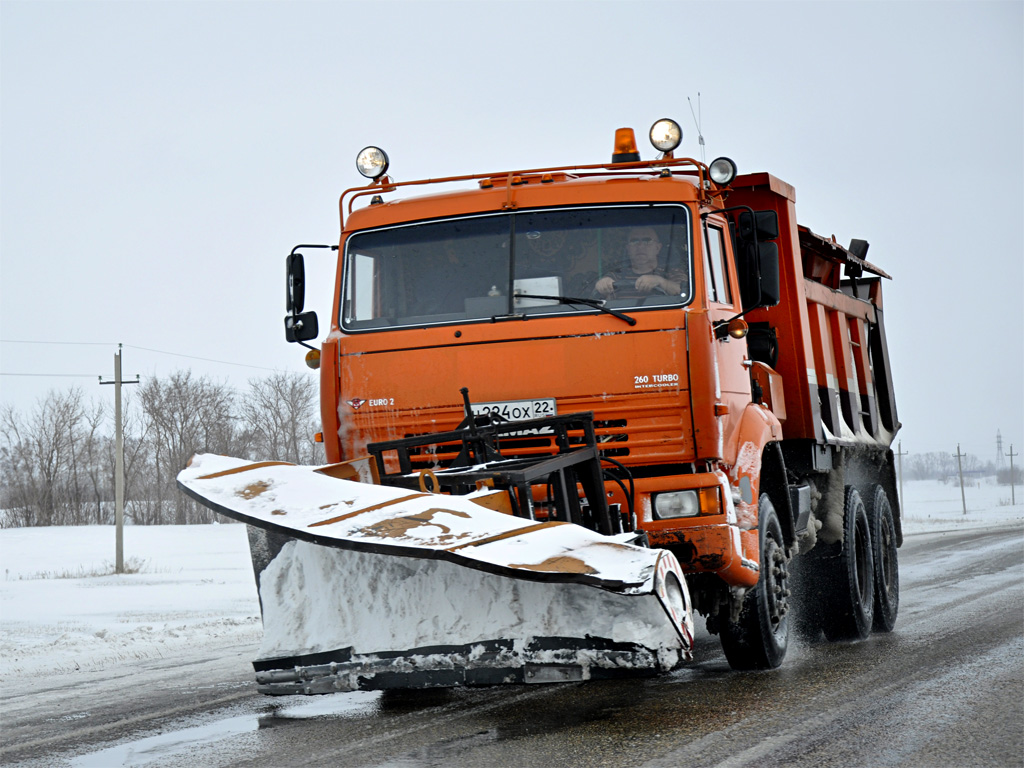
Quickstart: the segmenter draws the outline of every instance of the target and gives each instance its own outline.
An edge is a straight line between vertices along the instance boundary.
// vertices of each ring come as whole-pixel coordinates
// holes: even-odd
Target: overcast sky
[[[371,142],[389,151],[392,175],[401,179],[609,160],[615,127],[634,126],[641,140],[653,120],[670,115],[684,126],[683,154],[701,156],[687,98],[700,94],[707,159],[728,154],[743,172],[768,171],[796,186],[798,221],[822,235],[869,240],[869,258],[895,278],[885,285],[885,313],[904,451],[962,450],[994,460],[996,431],[1024,452],[1024,245],[1024,13],[1024,3],[830,3],[478,2],[474,3],[18,2],[0,1],[0,388],[0,400],[27,411],[49,389],[80,385],[91,397],[112,399],[112,388],[97,386],[98,375],[110,378],[116,342],[124,342],[124,375],[160,376],[184,367],[238,387],[272,370],[305,371],[302,349],[283,341],[283,258],[295,243],[338,241],[337,196],[361,182],[353,164],[357,151]],[[306,299],[327,325],[333,271],[326,260],[306,265],[319,284]]]

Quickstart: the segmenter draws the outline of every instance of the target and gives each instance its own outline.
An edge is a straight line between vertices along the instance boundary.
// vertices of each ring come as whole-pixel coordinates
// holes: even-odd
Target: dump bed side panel
[[[768,174],[754,174],[737,178],[728,206],[747,205],[756,210],[774,210],[778,214],[781,299],[777,306],[750,312],[749,322],[767,322],[775,331],[778,343],[777,370],[784,379],[786,416],[784,439],[810,439],[819,444],[851,442],[889,446],[898,427],[881,307],[881,277],[862,277],[863,267],[887,277],[873,266],[856,258],[833,240],[823,238],[796,224],[793,188]],[[846,272],[859,275],[851,280],[840,277],[844,265],[852,265]]]
[[[776,307],[757,310],[746,315],[749,323],[766,322],[777,332],[778,358],[775,368],[782,376],[784,384],[786,419],[783,429],[785,439],[806,438],[819,442],[824,441],[818,398],[814,351],[810,332],[811,320],[808,314],[799,244],[795,205],[795,192],[792,187],[765,173],[738,176],[732,185],[734,190],[725,204],[729,206],[747,205],[756,210],[773,210],[778,214],[781,301]]]

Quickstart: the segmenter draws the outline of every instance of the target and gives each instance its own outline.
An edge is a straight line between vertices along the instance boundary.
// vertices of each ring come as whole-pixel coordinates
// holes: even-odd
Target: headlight
[[[728,157],[721,157],[713,160],[709,167],[709,174],[712,181],[719,185],[726,185],[732,182],[737,173],[737,168],[734,162]]]
[[[652,126],[649,133],[649,137],[652,144],[656,149],[662,152],[671,152],[680,144],[682,137],[682,130],[678,123],[673,120],[667,118],[656,121]]]
[[[697,490],[682,491],[659,493],[653,496],[653,511],[655,519],[665,519],[697,516],[700,512],[700,504]]]
[[[385,152],[380,148],[373,146],[368,146],[359,152],[357,156],[356,163],[359,173],[366,177],[374,180],[383,175],[387,170],[389,166],[389,159]]]

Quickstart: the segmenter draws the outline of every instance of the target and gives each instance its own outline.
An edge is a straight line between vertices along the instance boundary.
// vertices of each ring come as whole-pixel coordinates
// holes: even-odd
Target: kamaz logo
[[[354,398],[345,402],[354,410],[358,410],[361,406],[367,402],[366,400],[358,398]]]

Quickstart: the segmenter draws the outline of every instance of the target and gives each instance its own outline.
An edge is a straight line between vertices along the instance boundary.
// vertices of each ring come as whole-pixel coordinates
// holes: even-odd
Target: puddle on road
[[[378,709],[382,694],[378,691],[353,691],[355,692],[331,694],[309,697],[286,697],[288,704],[283,706],[275,702],[258,715],[258,728],[274,727],[275,721],[309,719],[323,717],[349,717],[357,715],[370,714]]]
[[[71,762],[72,768],[108,768],[112,766],[140,766],[164,759],[195,747],[254,732],[266,727],[273,727],[274,721],[309,719],[327,717],[349,717],[372,712],[379,704],[380,692],[357,692],[319,696],[310,700],[305,697],[287,697],[288,704],[274,703],[268,709],[261,701],[260,711],[220,719],[201,725],[187,727],[127,742],[78,757]]]
[[[176,753],[196,746],[255,731],[258,727],[257,717],[252,715],[242,715],[216,721],[206,725],[191,727],[129,742],[78,757],[70,764],[75,768],[108,768],[112,766],[137,766],[165,758]]]

